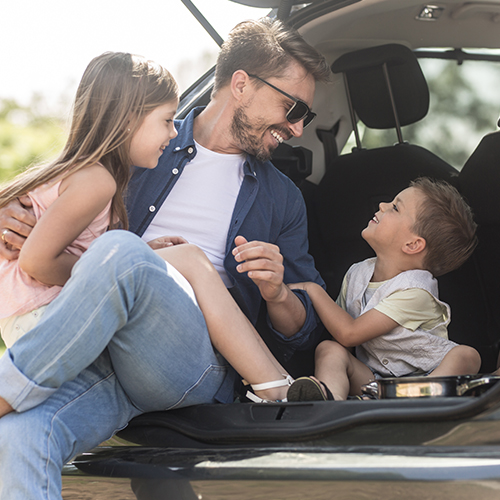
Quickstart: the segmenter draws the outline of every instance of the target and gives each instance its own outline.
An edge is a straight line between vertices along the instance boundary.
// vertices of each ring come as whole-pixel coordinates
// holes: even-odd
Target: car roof
[[[229,0],[235,3],[252,7],[271,8],[275,8],[279,7],[283,0]],[[291,0],[291,2],[294,5],[305,4],[304,0]],[[313,3],[321,0],[310,0],[306,3]],[[286,0],[289,4],[290,0]]]
[[[497,24],[500,19],[500,0],[486,2],[477,0],[460,2],[453,0],[444,1],[437,4],[434,18],[427,16],[430,6],[435,5],[430,2],[426,4],[418,0],[360,0],[348,2],[328,1],[321,4],[312,4],[292,14],[289,22],[300,30],[307,40],[319,49],[332,50],[343,52],[354,50],[364,47],[392,43],[401,43],[413,49],[428,47],[439,47],[500,48],[500,31]]]

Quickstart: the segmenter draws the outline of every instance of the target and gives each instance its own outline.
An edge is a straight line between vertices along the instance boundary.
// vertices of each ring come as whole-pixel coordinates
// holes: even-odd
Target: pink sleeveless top
[[[19,268],[18,259],[10,261],[0,257],[0,318],[6,318],[11,316],[24,314],[49,303],[58,295],[62,287],[45,285],[31,277]],[[106,207],[65,251],[76,256],[81,256],[95,239],[106,231],[109,224],[111,200]],[[28,194],[32,201],[36,220],[40,218],[43,213],[58,198],[61,179],[52,183],[44,184]]]

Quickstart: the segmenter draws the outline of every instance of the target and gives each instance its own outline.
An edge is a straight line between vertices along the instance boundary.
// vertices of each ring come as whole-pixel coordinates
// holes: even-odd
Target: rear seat
[[[483,359],[482,372],[490,372],[496,369],[500,338],[500,260],[499,256],[500,242],[500,132],[495,132],[484,137],[459,174],[458,187],[472,208],[478,227],[478,246],[470,260],[458,270],[444,277],[440,282],[443,300],[448,300],[452,307],[453,329],[453,339],[459,342],[470,344],[478,349]]]

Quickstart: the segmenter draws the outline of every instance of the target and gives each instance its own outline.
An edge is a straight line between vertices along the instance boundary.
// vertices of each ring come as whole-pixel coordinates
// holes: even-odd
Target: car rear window
[[[426,117],[414,124],[403,127],[403,140],[420,145],[439,156],[459,170],[485,134],[498,130],[497,123],[500,116],[500,61],[465,60],[459,65],[456,60],[418,58],[430,89],[430,107]],[[397,141],[395,130],[375,130],[366,128],[361,122],[358,126],[362,139],[363,148],[370,148],[391,145]],[[344,148],[344,152],[349,152],[355,143],[352,136]],[[500,51],[480,52],[499,55]]]

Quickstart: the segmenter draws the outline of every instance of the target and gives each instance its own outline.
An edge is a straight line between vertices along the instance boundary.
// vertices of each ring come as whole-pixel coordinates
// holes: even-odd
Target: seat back
[[[500,263],[499,259],[500,237],[500,132],[495,132],[484,137],[459,174],[458,187],[472,208],[478,227],[478,245],[470,260],[458,270],[443,277],[441,297],[454,305],[452,319],[459,327],[459,331],[454,331],[454,340],[471,344],[479,350],[483,361],[481,371],[490,372],[496,368],[500,341]],[[458,282],[461,286],[453,286]],[[451,282],[449,287],[447,281]]]
[[[328,291],[332,297],[336,298],[344,275],[351,265],[374,255],[373,251],[361,237],[361,233],[378,209],[380,203],[392,201],[397,193],[408,187],[411,180],[424,176],[456,183],[456,172],[445,162],[427,150],[415,145],[402,144],[393,147],[359,151],[338,157],[317,187],[313,197],[309,204],[310,252],[314,256],[317,268],[325,281]]]

